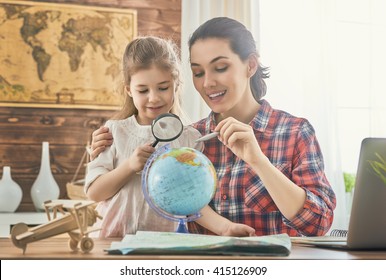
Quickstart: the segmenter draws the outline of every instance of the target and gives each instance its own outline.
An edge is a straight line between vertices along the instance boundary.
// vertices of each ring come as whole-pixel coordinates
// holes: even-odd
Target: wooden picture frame
[[[29,1],[6,1],[0,0],[0,106],[27,107],[114,109],[120,107],[121,97],[116,90],[122,80],[121,67],[121,61],[125,47],[137,34],[137,10],[75,5],[37,2]]]

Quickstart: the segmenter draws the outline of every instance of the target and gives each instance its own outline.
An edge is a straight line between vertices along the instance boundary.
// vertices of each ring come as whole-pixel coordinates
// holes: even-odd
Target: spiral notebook
[[[329,236],[313,237],[296,237],[290,239],[294,243],[310,245],[321,247],[349,249],[386,249],[386,220],[385,216],[386,212],[386,138],[366,138],[362,141],[361,146],[358,166],[356,175],[355,188],[350,218],[348,230],[333,230]]]

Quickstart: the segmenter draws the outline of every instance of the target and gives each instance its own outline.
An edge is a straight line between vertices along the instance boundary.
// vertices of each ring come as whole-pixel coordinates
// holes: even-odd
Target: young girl
[[[142,37],[134,40],[127,45],[123,58],[123,65],[125,100],[123,108],[119,113],[116,119],[106,122],[106,126],[114,139],[112,145],[108,147],[95,159],[89,163],[85,187],[86,194],[92,200],[99,202],[96,210],[103,218],[99,225],[102,229],[99,237],[121,237],[127,234],[134,233],[138,230],[159,231],[174,231],[176,227],[175,223],[161,217],[151,209],[144,199],[141,186],[141,175],[139,174],[150,155],[156,150],[150,145],[155,139],[151,132],[151,123],[160,114],[171,112],[177,114],[181,114],[179,90],[179,61],[173,44],[165,40],[154,37]],[[212,231],[222,234],[253,235],[255,231],[248,226],[232,223],[213,212],[208,206],[204,211],[214,217],[214,223],[208,221],[207,227]],[[171,143],[172,147],[195,146],[194,141],[200,137],[200,133],[188,125],[179,137]]]
[[[208,117],[194,124],[202,135],[215,131],[219,132],[219,136],[206,142],[204,153],[214,164],[218,177],[218,189],[210,205],[217,213],[234,222],[246,224],[255,229],[257,235],[284,233],[294,236],[304,235],[308,236],[323,235],[329,230],[333,220],[333,211],[336,205],[335,195],[324,173],[323,157],[312,125],[305,118],[298,118],[279,110],[273,109],[267,101],[262,99],[266,92],[264,78],[268,77],[267,69],[260,65],[254,38],[244,25],[237,21],[226,17],[220,17],[209,20],[200,26],[192,35],[189,42],[191,68],[195,87],[212,111]],[[207,233],[205,227],[213,212],[207,212],[206,221],[200,220],[189,224],[191,232]],[[105,145],[110,136],[99,129],[93,138],[93,148]]]

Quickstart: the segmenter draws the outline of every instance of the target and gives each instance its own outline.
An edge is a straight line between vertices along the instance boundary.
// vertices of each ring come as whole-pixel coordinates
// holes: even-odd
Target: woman
[[[273,109],[268,102],[262,99],[266,92],[264,78],[268,77],[267,69],[261,66],[252,34],[238,21],[224,17],[210,19],[200,26],[192,35],[189,41],[190,59],[194,85],[196,89],[212,111],[208,117],[192,125],[203,135],[215,131],[219,133],[218,137],[205,142],[204,153],[214,164],[218,177],[218,189],[210,205],[217,213],[234,222],[248,225],[255,229],[256,235],[266,235],[284,233],[294,236],[304,235],[308,236],[323,235],[329,230],[333,220],[333,211],[336,205],[335,195],[325,175],[323,157],[313,127],[306,119],[295,117],[285,112]],[[103,134],[101,129],[93,134],[93,157],[104,147],[104,141],[112,141],[108,134]],[[190,223],[190,232],[209,233],[204,227],[206,223]]]

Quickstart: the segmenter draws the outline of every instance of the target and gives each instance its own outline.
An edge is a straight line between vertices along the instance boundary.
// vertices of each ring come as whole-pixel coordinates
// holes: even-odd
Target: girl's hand
[[[136,148],[133,153],[127,160],[131,170],[135,171],[133,172],[138,172],[142,171],[147,160],[155,150],[156,149],[150,145],[152,144],[146,144]]]
[[[112,135],[107,127],[100,127],[92,133],[92,138],[90,155],[90,160],[93,160],[102,152],[109,146],[113,143],[113,139]]]
[[[215,131],[219,131],[219,140],[226,146],[238,157],[250,164],[257,162],[259,158],[263,155],[254,133],[252,128],[250,125],[242,123],[231,117],[228,117],[220,122],[216,127]]]

